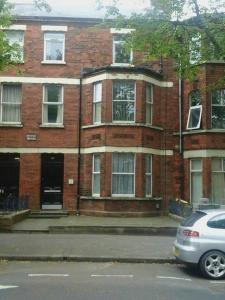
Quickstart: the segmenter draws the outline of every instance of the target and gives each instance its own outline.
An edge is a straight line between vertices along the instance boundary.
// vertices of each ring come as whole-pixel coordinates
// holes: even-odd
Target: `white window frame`
[[[20,29],[21,30],[16,30],[11,27],[11,28],[4,30],[6,37],[8,41],[9,45],[13,45],[14,43],[18,45],[21,49],[20,54],[21,54],[21,58],[19,59],[15,57],[11,56],[12,61],[14,61],[18,63],[23,63],[24,61],[24,30]],[[22,41],[20,42],[13,42],[9,39],[7,37],[7,32],[18,33],[18,32],[21,33]]]
[[[219,159],[220,161],[221,166],[221,170],[216,171],[212,170],[211,171],[211,175],[213,175],[213,173],[223,173],[225,177],[225,158],[223,157],[219,157],[217,158],[213,158],[212,160],[213,162],[213,159]],[[212,189],[212,201],[215,202],[214,198],[213,197],[214,193],[213,192],[213,185],[211,185]],[[225,205],[221,204],[223,206],[225,206]]]
[[[101,158],[100,154],[93,154],[92,159],[92,196],[96,197],[100,197],[101,189]],[[95,175],[99,175],[99,193],[94,193],[94,179]],[[95,158],[98,156],[100,160],[100,166],[99,171],[95,171]]]
[[[189,181],[190,189],[190,202],[193,203],[192,194],[192,183],[191,185],[192,179],[192,173],[201,173],[201,178],[203,181],[202,175],[203,177],[203,163],[202,158],[193,158],[195,159],[190,159],[190,164],[189,168],[190,172],[190,183]],[[201,163],[201,169],[195,169],[197,170],[192,169],[192,163],[193,161],[197,161],[198,159]],[[202,183],[202,187],[203,189],[203,185]]]
[[[96,109],[96,105],[100,105],[102,111],[102,82],[100,81],[98,82],[94,82],[93,87],[93,124],[100,124],[101,122],[101,113],[100,116],[100,120],[98,121],[95,120],[96,113],[95,115]],[[97,92],[96,94],[96,89],[97,85],[100,85],[101,87],[101,98],[99,99],[98,100],[96,96]]]
[[[132,124],[136,122],[136,81],[132,80],[117,79],[112,81],[112,121],[113,123],[124,124]],[[118,81],[122,82],[127,81],[133,81],[134,85],[134,99],[132,100],[121,100],[113,99],[113,85],[115,81],[119,82]],[[129,102],[133,102],[134,104],[134,120],[131,121],[127,120],[114,120],[113,117],[114,107],[113,103],[116,102],[125,102],[125,101]]]
[[[213,122],[212,115],[213,107],[219,107],[223,108],[221,107],[225,108],[225,104],[222,103],[223,102],[223,99],[221,95],[220,103],[221,102],[220,104],[213,104],[213,93],[211,93],[211,128],[216,129],[225,129],[225,128],[217,127],[213,127]],[[222,91],[225,91],[225,88],[221,88],[220,90],[219,88],[220,93],[222,93]]]
[[[186,127],[188,130],[199,129],[201,124],[202,110],[202,105],[196,105],[198,106],[193,106],[189,108],[189,112],[188,116],[187,127]],[[197,109],[200,109],[200,111],[198,123],[195,127],[190,127],[190,124],[189,124],[192,112],[193,111]]]
[[[146,124],[152,125],[153,109],[153,85],[151,83],[147,83],[146,86]],[[150,122],[148,122],[147,117],[147,106],[151,107],[150,108],[151,113],[150,118]],[[148,99],[147,94],[147,89],[150,88],[151,90],[151,99]]]
[[[5,83],[1,84],[1,97],[0,114],[0,123],[5,124],[20,125],[21,123],[21,115],[22,99],[22,86],[19,84],[3,84]],[[8,102],[4,102],[3,96],[3,92],[4,86],[8,86],[7,85],[13,86],[17,85],[15,86],[20,86],[21,90],[21,99],[20,103],[10,103],[10,105],[15,104],[13,105],[20,106],[20,120],[18,123],[17,121],[15,122],[12,121],[8,122],[3,121],[3,106],[8,104],[6,103]]]
[[[130,53],[129,62],[124,63],[120,62],[116,62],[115,59],[116,61],[116,45],[120,44],[121,45],[125,44],[125,41],[121,38],[121,40],[117,41],[115,40],[115,36],[120,36],[120,34],[122,38],[123,35],[128,34],[130,34],[130,32],[123,33],[121,32],[117,32],[119,33],[114,33],[113,36],[113,65],[118,66],[128,66],[132,65],[133,59],[133,51],[134,50],[130,49]]]
[[[136,180],[135,179],[136,175],[135,177],[136,169],[136,155],[133,153],[119,153],[122,154],[131,154],[133,155],[134,163],[134,172],[132,173],[125,173],[113,172],[113,164],[112,164],[112,168],[111,185],[111,191],[112,197],[129,197],[127,198],[131,197],[134,198],[135,196],[135,192]],[[133,179],[134,183],[134,187],[133,185],[134,193],[132,194],[113,194],[113,175],[133,175],[134,181]],[[112,161],[113,163],[113,152],[112,154]]]
[[[57,127],[58,126],[62,126],[64,121],[64,89],[63,85],[57,84],[44,84],[43,86],[43,90],[42,107],[42,125],[49,126],[53,126]],[[56,123],[44,122],[44,115],[45,107],[51,105],[57,105],[62,107],[62,122],[58,123]],[[61,102],[51,102],[45,101],[45,91],[48,86],[59,86],[61,88],[61,92],[62,96]]]
[[[65,64],[65,32],[61,31],[45,31],[44,34],[44,55],[42,63],[55,64]],[[47,53],[46,52],[47,48],[46,45],[47,41],[51,41],[53,39],[47,37],[48,34],[55,34],[55,35],[59,34],[63,35],[62,43],[63,41],[62,48],[62,60],[48,60],[46,57]]]
[[[150,172],[147,172],[146,168],[145,170],[145,196],[148,197],[152,197],[152,160],[153,162],[152,157],[152,155],[150,154],[146,154],[145,159],[148,157],[150,158],[151,165],[151,169]],[[146,191],[147,189],[147,185],[146,187],[147,181],[147,177],[150,177],[151,178],[150,182],[151,186],[151,193],[149,194],[148,195]]]

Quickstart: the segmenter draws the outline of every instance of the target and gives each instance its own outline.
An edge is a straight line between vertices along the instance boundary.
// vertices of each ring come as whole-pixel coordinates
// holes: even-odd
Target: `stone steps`
[[[68,216],[68,212],[64,210],[34,210],[36,211],[31,211],[30,216],[29,214],[29,218],[59,218]]]

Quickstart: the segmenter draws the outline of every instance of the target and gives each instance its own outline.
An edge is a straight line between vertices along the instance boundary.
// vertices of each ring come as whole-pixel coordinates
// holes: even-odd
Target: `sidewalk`
[[[168,216],[150,217],[141,218],[107,217],[76,216],[65,216],[67,217],[55,218],[44,218],[40,219],[34,218],[28,218],[12,226],[12,232],[15,233],[52,233],[88,233],[119,234],[165,235],[174,236],[178,225],[180,222]]]
[[[1,245],[0,250],[0,260],[45,261],[62,261],[97,262],[109,262],[132,263],[174,263],[175,261],[172,252],[172,247],[175,237],[161,236],[146,236],[116,235],[72,234],[27,234],[1,233],[0,236]]]
[[[0,259],[7,260],[46,261],[67,261],[108,262],[153,263],[174,263],[175,261],[172,252],[172,247],[179,221],[167,216],[138,218],[73,216],[56,218],[28,218],[14,225],[11,232],[7,233],[0,233]]]

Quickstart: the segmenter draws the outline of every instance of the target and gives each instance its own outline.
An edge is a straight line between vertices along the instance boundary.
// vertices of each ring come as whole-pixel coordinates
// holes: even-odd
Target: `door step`
[[[68,216],[68,212],[64,210],[35,210],[31,211],[31,212],[29,216],[29,218],[59,218]]]

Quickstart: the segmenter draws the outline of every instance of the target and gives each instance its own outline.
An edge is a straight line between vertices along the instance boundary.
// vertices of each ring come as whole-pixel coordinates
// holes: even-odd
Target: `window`
[[[94,154],[93,157],[92,175],[92,195],[95,196],[100,196],[100,155],[98,154]]]
[[[194,204],[199,203],[202,197],[202,160],[200,159],[192,159],[190,162],[190,174],[191,196],[191,203]]]
[[[146,89],[146,123],[148,124],[152,124],[152,114],[153,108],[152,110],[153,106],[153,86],[151,84],[147,84]]]
[[[96,82],[98,83],[94,83],[93,90],[93,123],[101,123],[101,111],[102,93],[102,83],[100,82]]]
[[[225,158],[215,158],[213,159],[212,160],[212,197],[213,201],[217,204],[225,205]]]
[[[127,48],[125,45],[127,34],[115,34],[113,37],[113,63],[116,64],[131,64],[132,60],[132,53],[131,49],[127,49]]]
[[[202,108],[201,101],[201,97],[200,92],[197,88],[196,90],[191,91],[189,95],[189,111],[187,125],[187,129],[191,130],[200,128],[201,122]]]
[[[63,124],[63,90],[62,86],[56,85],[45,85],[44,87],[43,112],[43,123],[46,124]]]
[[[212,128],[216,128],[225,129],[225,89],[219,89],[221,90],[217,90],[212,93]]]
[[[146,155],[145,158],[145,167],[146,165],[145,174],[145,195],[147,196],[151,196],[152,194],[152,156],[150,155]]]
[[[11,30],[6,30],[5,32],[9,45],[13,46],[16,49],[12,51],[11,59],[16,62],[20,62],[23,61],[24,57],[24,52],[23,54],[24,48],[24,33],[23,31]]]
[[[196,90],[192,90],[189,94],[189,107],[192,107],[196,106],[201,105],[201,95],[199,90],[197,88]]]
[[[22,100],[21,89],[21,85],[14,85],[4,84],[2,85],[1,98],[1,122],[6,123],[20,123],[21,121],[21,106]]]
[[[220,214],[210,219],[207,223],[208,227],[212,228],[225,229],[225,214]]]
[[[44,34],[44,61],[51,62],[64,62],[64,58],[65,38],[65,34],[63,33],[53,32],[49,32]]]
[[[113,81],[113,121],[124,122],[134,122],[134,118],[135,96],[135,86],[134,81],[126,80],[117,80]]]
[[[126,153],[115,153],[112,157],[112,195],[115,196],[134,196],[135,193],[134,190],[135,166],[134,157],[135,159],[134,154]]]
[[[200,128],[201,120],[202,111],[202,107],[201,105],[197,105],[199,106],[190,107],[189,112],[187,125],[187,129],[191,130],[195,129],[199,129]]]

